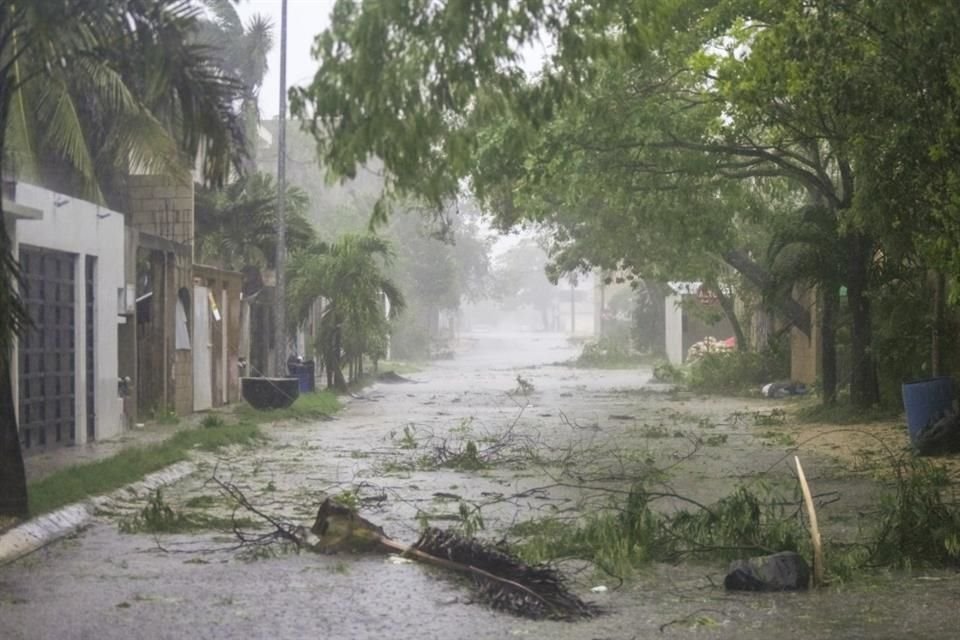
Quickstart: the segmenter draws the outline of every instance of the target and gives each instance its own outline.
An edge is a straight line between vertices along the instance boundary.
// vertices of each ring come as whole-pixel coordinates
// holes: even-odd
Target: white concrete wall
[[[682,296],[671,294],[665,298],[665,347],[668,361],[675,366],[681,366],[684,360],[682,323],[683,319],[683,311],[681,305]]]
[[[15,224],[14,251],[17,256],[19,244],[23,244],[75,254],[79,257],[75,267],[76,297],[76,417],[76,440],[78,444],[86,441],[86,393],[85,314],[86,294],[83,256],[89,255],[97,258],[95,274],[95,352],[97,439],[111,438],[122,431],[122,400],[118,394],[118,324],[125,319],[118,315],[118,290],[125,288],[124,215],[92,203],[55,193],[42,188],[20,182],[17,186],[16,202],[44,212],[41,220],[20,220]]]

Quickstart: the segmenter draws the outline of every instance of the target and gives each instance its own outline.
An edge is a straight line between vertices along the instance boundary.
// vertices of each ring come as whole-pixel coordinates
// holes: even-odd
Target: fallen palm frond
[[[505,549],[497,548],[476,539],[429,527],[414,545],[405,545],[386,536],[381,528],[360,517],[351,509],[327,499],[319,508],[316,520],[310,531],[314,535],[304,541],[307,547],[320,552],[351,551],[388,551],[422,562],[468,575],[473,581],[478,599],[499,610],[534,619],[555,619],[570,620],[593,617],[600,610],[569,592],[561,575],[548,565],[528,565]]]
[[[555,568],[543,564],[527,565],[507,550],[490,546],[474,538],[466,538],[455,533],[428,527],[414,546],[416,550],[433,558],[447,560],[442,566],[466,572],[473,576],[479,598],[496,609],[535,619],[574,619],[591,617],[600,611],[596,606],[585,602],[568,590],[563,577]]]
[[[477,599],[498,610],[533,619],[573,620],[591,617],[599,613],[599,608],[582,600],[568,590],[562,575],[546,564],[528,565],[508,551],[471,538],[429,527],[414,545],[407,545],[387,537],[382,528],[359,516],[353,509],[328,498],[320,505],[314,524],[309,530],[265,513],[253,506],[236,486],[214,477],[214,482],[238,505],[272,526],[274,530],[252,539],[236,531],[241,547],[262,548],[264,544],[290,542],[296,546],[320,553],[353,552],[380,552],[395,553],[411,559],[463,574],[472,579]]]

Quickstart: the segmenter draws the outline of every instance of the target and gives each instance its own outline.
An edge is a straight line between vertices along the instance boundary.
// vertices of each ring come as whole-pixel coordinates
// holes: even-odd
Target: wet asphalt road
[[[229,538],[211,533],[159,537],[119,533],[117,513],[101,515],[89,529],[0,570],[0,639],[83,638],[355,638],[359,639],[588,638],[956,638],[959,625],[960,580],[955,572],[931,572],[879,577],[810,594],[734,595],[717,588],[724,569],[713,565],[653,566],[607,594],[591,595],[588,588],[604,581],[597,576],[579,576],[577,590],[606,607],[607,614],[585,623],[530,622],[471,604],[467,590],[436,571],[412,564],[395,564],[382,557],[291,555],[249,561],[223,549]],[[729,417],[770,409],[761,401],[689,398],[685,400],[641,393],[650,371],[590,371],[551,366],[575,354],[562,336],[535,334],[475,334],[462,354],[411,376],[418,384],[377,385],[332,422],[272,426],[270,442],[256,449],[197,456],[202,471],[168,490],[167,499],[176,506],[217,493],[208,481],[212,473],[235,482],[259,507],[294,520],[309,521],[322,493],[353,489],[362,497],[384,497],[364,503],[364,514],[399,540],[414,540],[419,517],[434,517],[442,527],[444,513],[455,512],[459,501],[438,500],[436,493],[456,495],[469,502],[483,502],[488,536],[497,536],[513,521],[551,509],[584,508],[583,496],[566,489],[543,489],[551,480],[536,470],[507,464],[484,472],[407,468],[403,463],[427,450],[401,447],[403,430],[454,445],[467,429],[474,438],[512,432],[595,459],[598,451],[643,450],[642,457],[674,465],[670,482],[677,492],[706,501],[720,497],[751,472],[768,471],[773,482],[789,479],[784,450],[763,440],[754,426]],[[828,460],[811,460],[809,473],[816,490],[837,489],[844,497],[823,515],[827,524],[873,499],[869,482],[834,468]],[[723,435],[687,461],[689,438],[651,437],[662,430]],[[518,374],[535,386],[529,397],[514,395]],[[525,496],[497,501],[489,496]]]

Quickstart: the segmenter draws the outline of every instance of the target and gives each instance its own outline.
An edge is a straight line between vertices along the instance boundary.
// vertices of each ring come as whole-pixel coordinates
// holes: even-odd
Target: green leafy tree
[[[557,286],[548,279],[547,271],[548,261],[547,254],[534,238],[525,238],[496,259],[494,271],[494,297],[500,299],[507,308],[530,307],[540,313],[541,329],[545,331],[551,329],[551,314],[558,302],[561,293]]]
[[[573,90],[585,79],[616,81],[648,48],[636,28],[637,19],[623,2],[596,8],[577,2],[519,2],[507,10],[495,2],[469,2],[470,12],[458,5],[419,6],[403,2],[389,8],[376,3],[344,3],[334,14],[332,27],[317,40],[322,65],[312,86],[294,93],[294,109],[306,117],[317,138],[324,162],[341,175],[352,175],[371,154],[383,160],[387,173],[386,194],[412,192],[436,204],[457,190],[463,178],[469,177],[475,193],[498,207],[507,220],[533,216],[528,203],[496,202],[502,193],[514,194],[513,180],[538,179],[544,170],[563,186],[577,171],[561,171],[549,161],[563,162],[571,147],[562,135],[541,146],[543,124],[553,122],[558,108],[582,95],[596,97],[595,87],[587,94]],[[691,220],[710,199],[718,181],[704,179],[706,167],[717,162],[700,153],[685,153],[687,183],[682,190],[666,183],[658,192],[698,193],[670,211],[685,205]],[[553,35],[558,47],[539,84],[528,84],[518,69],[516,48],[540,33]],[[645,68],[647,78],[630,76],[633,104],[617,103],[627,112],[676,70],[660,64],[660,78]],[[697,237],[729,239],[732,227],[708,223],[691,228],[710,227],[705,237],[689,233],[684,241],[694,255]],[[683,119],[686,129],[700,132],[718,111],[715,104]],[[587,221],[600,203],[581,194],[569,209]],[[593,99],[590,109],[581,109],[580,123],[601,121],[594,110],[605,103]],[[809,318],[796,303],[784,305],[808,333]],[[730,261],[757,269],[741,250],[729,251]],[[629,143],[618,140],[615,148],[642,148],[643,136]],[[555,209],[564,199],[544,198],[542,209]],[[623,118],[610,117],[607,126],[616,134]],[[657,131],[658,119],[647,119],[643,132]],[[672,154],[662,145],[645,151],[658,151],[662,159]],[[483,28],[470,28],[470,20],[487,20]],[[373,84],[383,89],[372,93],[359,88]],[[664,210],[658,202],[648,202],[650,211]],[[568,109],[565,122],[572,128],[576,123]],[[607,76],[594,60],[609,65]],[[700,189],[686,189],[699,177]],[[532,145],[540,145],[539,156],[530,153]],[[462,46],[469,56],[450,52]],[[618,201],[606,207],[619,214]],[[651,244],[658,249],[669,245],[655,240]],[[689,106],[689,101],[675,101],[672,106]],[[619,262],[619,256],[609,256],[606,261]],[[608,62],[621,54],[617,66]],[[620,165],[641,169],[641,164]],[[659,173],[668,182],[669,172]],[[656,115],[662,121],[667,110]]]
[[[415,211],[393,215],[383,233],[396,248],[396,258],[391,269],[395,281],[404,294],[408,310],[394,326],[391,342],[391,352],[402,358],[423,358],[430,355],[431,345],[446,338],[440,325],[441,311],[456,312],[464,300],[476,299],[486,294],[490,279],[489,243],[483,239],[478,222],[467,214],[455,215],[452,207],[448,207],[444,216],[431,216]]]
[[[351,380],[363,375],[363,355],[369,355],[375,360],[383,357],[389,332],[389,320],[397,317],[405,306],[403,295],[393,281],[383,273],[393,255],[389,243],[376,236],[347,234],[331,245],[321,243],[292,255],[288,275],[288,294],[289,316],[295,322],[305,321],[314,302],[322,298],[324,302],[317,339],[330,387],[342,391],[347,390],[347,380],[341,371],[345,362],[350,366]]]
[[[509,221],[533,217],[557,224],[570,262],[639,263],[645,275],[688,267],[709,277],[722,275],[724,262],[761,289],[776,288],[776,277],[751,256],[762,256],[770,235],[740,239],[809,205],[824,212],[818,232],[834,238],[844,260],[824,263],[836,271],[820,277],[847,290],[845,317],[850,320],[851,402],[864,408],[878,401],[874,333],[885,322],[873,313],[873,302],[903,271],[904,262],[918,261],[956,277],[957,203],[957,68],[960,9],[954,3],[878,1],[635,0],[599,3],[571,0],[503,2],[488,0],[442,3],[351,1],[338,2],[330,28],[316,40],[320,69],[312,84],[294,92],[293,108],[309,121],[325,164],[337,174],[351,176],[373,156],[384,162],[386,195],[415,194],[438,207],[468,180],[475,194]],[[540,76],[529,82],[519,70],[518,50],[538,36],[556,44]],[[809,335],[809,317],[793,299],[780,297],[778,310]]]

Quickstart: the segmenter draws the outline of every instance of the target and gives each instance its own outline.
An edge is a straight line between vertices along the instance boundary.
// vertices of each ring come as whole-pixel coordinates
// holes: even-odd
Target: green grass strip
[[[817,404],[810,403],[798,408],[795,415],[798,421],[806,423],[818,423],[842,425],[857,424],[896,420],[902,412],[901,407],[875,407],[867,409],[859,408],[853,405],[847,399],[841,399],[830,405]]]
[[[136,447],[124,450],[106,459],[66,468],[30,484],[28,488],[30,512],[32,516],[40,515],[91,496],[110,492],[142,478],[146,475],[186,459],[191,449],[213,450],[227,445],[250,443],[260,436],[259,428],[254,424],[246,422],[207,428],[199,428],[180,431],[164,442],[144,447]]]
[[[141,479],[146,475],[186,459],[190,450],[196,448],[207,451],[215,450],[228,445],[252,443],[261,436],[258,425],[269,422],[319,419],[337,412],[342,406],[333,392],[323,392],[301,395],[292,406],[286,409],[267,411],[258,411],[246,405],[236,408],[233,418],[212,414],[203,420],[203,427],[181,430],[162,443],[126,449],[106,459],[65,468],[28,485],[30,514],[37,516],[89,497],[113,491]]]
[[[245,404],[236,409],[235,415],[242,420],[259,424],[270,422],[293,420],[294,421],[307,421],[327,417],[339,411],[342,407],[335,393],[328,391],[302,394],[289,408],[264,411],[257,410]]]

